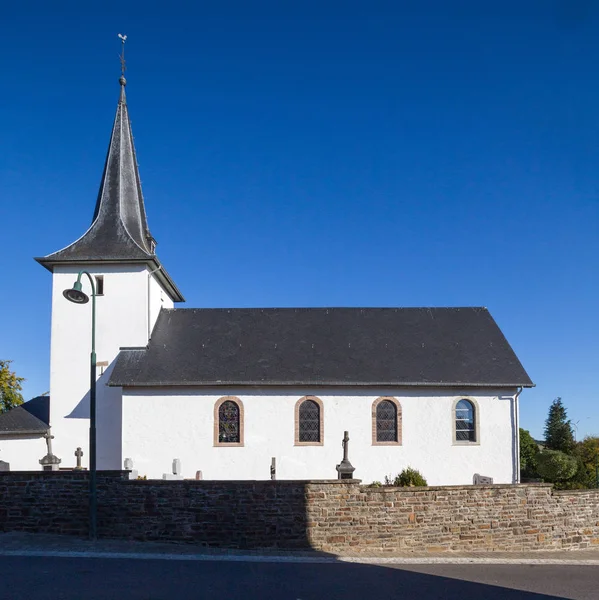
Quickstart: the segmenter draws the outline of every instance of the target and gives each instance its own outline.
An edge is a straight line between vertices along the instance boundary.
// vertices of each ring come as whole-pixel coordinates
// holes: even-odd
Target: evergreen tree
[[[575,444],[573,432],[570,420],[567,419],[567,412],[559,396],[553,402],[549,410],[549,414],[545,423],[545,444],[547,449],[558,451],[569,454],[574,450]]]
[[[4,412],[23,403],[23,398],[20,392],[22,388],[21,384],[24,380],[24,378],[16,376],[16,374],[10,370],[9,366],[11,361],[4,360],[0,360],[0,413]]]

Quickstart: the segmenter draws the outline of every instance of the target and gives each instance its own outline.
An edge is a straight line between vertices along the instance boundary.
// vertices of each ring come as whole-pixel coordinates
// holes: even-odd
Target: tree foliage
[[[585,487],[596,487],[597,483],[596,478],[596,466],[599,459],[599,437],[593,436],[587,436],[582,441],[577,443],[573,454],[579,459],[582,472],[580,476],[580,480],[585,483]],[[578,472],[576,478],[579,478]]]
[[[23,398],[21,394],[23,378],[17,376],[14,372],[10,370],[10,363],[13,361],[5,360],[0,360],[0,413],[4,412],[23,403]]]
[[[577,472],[579,465],[577,459],[562,452],[554,450],[545,449],[537,456],[538,472],[544,480],[554,483],[570,480]]]
[[[563,405],[561,398],[557,397],[553,402],[549,410],[549,414],[545,423],[545,444],[547,449],[561,452],[569,454],[574,450],[575,444],[573,432],[570,420],[568,420],[566,408]]]
[[[540,450],[535,440],[533,439],[528,430],[520,429],[520,460],[521,476],[528,478],[533,478],[538,475],[537,466],[537,460]]]

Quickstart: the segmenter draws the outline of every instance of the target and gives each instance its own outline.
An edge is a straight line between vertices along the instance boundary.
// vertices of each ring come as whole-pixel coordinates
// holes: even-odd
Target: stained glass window
[[[240,443],[240,414],[239,407],[235,401],[227,400],[221,404],[218,410],[219,426],[219,443]]]
[[[456,429],[456,441],[460,442],[461,441],[476,442],[475,417],[475,411],[474,406],[469,400],[460,400],[456,405],[455,414],[456,412],[456,421],[455,425]]]
[[[320,407],[314,400],[305,400],[299,407],[299,442],[320,442]]]
[[[376,438],[377,442],[397,442],[397,408],[394,403],[388,400],[382,400],[376,407]]]

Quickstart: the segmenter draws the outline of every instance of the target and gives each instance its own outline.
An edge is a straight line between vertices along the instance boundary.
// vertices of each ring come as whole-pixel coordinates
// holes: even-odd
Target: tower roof
[[[155,253],[156,242],[149,231],[125,93],[126,80],[122,75],[120,79],[120,95],[101,182],[91,225],[81,237],[68,246],[52,254],[35,259],[51,271],[56,264],[103,263],[146,263],[158,270],[157,275],[175,301],[183,301],[183,297],[168,274],[161,265]]]

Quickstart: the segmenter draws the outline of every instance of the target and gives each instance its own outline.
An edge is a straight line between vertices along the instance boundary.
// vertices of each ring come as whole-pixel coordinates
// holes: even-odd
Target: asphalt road
[[[599,570],[598,566],[488,565],[420,565],[382,566],[345,563],[323,564],[184,561],[88,558],[28,557],[3,556],[1,561],[0,582],[0,600],[97,600],[116,599],[153,600],[220,599],[268,600],[272,599],[307,600],[323,599],[330,600],[384,599],[503,600],[521,599],[539,600],[551,598],[599,599]]]

